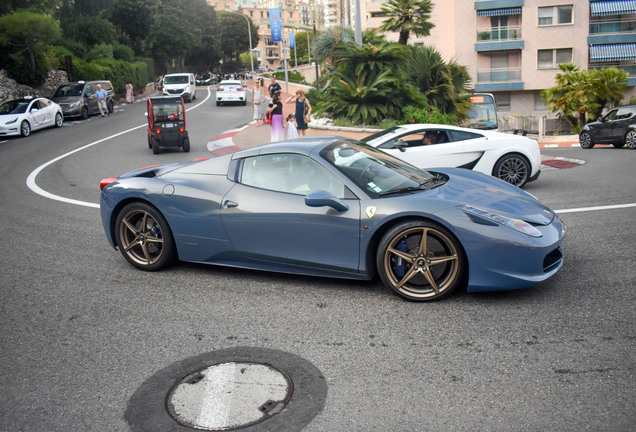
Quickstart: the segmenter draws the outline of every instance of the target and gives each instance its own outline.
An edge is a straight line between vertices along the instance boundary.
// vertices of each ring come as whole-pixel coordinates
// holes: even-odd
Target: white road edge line
[[[625,204],[612,205],[600,206],[587,207],[568,209],[554,210],[554,212],[558,214],[567,213],[581,212],[596,211],[605,210],[620,209],[625,208],[636,207],[636,203],[629,203]]]
[[[147,127],[147,123],[146,123],[118,133],[88,144],[57,157],[41,165],[29,174],[26,181],[27,186],[34,192],[37,194],[50,199],[77,205],[94,208],[100,208],[99,204],[72,199],[53,194],[43,189],[37,185],[36,180],[37,176],[42,170],[58,161],[78,152],[86,149],[103,142],[136,130],[140,128]],[[187,109],[186,112],[191,110],[197,108],[208,100],[211,96],[211,91],[209,86],[208,89],[208,96],[198,104]]]

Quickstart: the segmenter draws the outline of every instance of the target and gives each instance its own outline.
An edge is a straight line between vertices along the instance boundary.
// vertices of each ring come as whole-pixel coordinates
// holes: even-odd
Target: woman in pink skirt
[[[131,83],[129,82],[128,81],[125,87],[126,89],[126,102],[130,104],[134,102],[133,87]]]
[[[272,98],[272,101],[269,105],[267,112],[271,114],[272,121],[271,122],[271,142],[281,141],[284,140],[283,112],[282,103],[280,100],[280,92],[275,92]]]

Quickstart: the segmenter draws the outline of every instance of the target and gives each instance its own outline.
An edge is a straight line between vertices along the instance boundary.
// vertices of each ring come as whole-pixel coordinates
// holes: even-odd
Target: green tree
[[[556,75],[556,86],[543,90],[542,95],[551,113],[556,112],[569,119],[572,124],[576,124],[579,131],[584,125],[587,117],[594,119],[598,117],[606,105],[612,105],[618,103],[623,98],[623,91],[627,84],[627,72],[616,68],[582,70],[573,63],[559,65],[562,72]]]
[[[319,35],[314,40],[312,48],[313,54],[311,54],[321,62],[326,62],[333,65],[336,59],[332,58],[332,56],[338,44],[343,44],[354,42],[355,37],[354,32],[351,28],[331,27]]]
[[[0,18],[0,60],[2,65],[9,70],[10,74],[23,83],[34,85],[40,84],[45,80],[48,67],[44,54],[46,44],[56,42],[61,36],[59,25],[49,16],[21,9],[13,13]]]
[[[0,4],[0,16],[7,15],[17,11],[19,9],[28,9],[32,11],[36,11],[41,12],[47,15],[52,15],[57,11],[61,4],[61,0],[3,0]]]
[[[146,39],[153,28],[154,23],[159,10],[160,4],[160,0],[115,0],[113,6],[110,19],[115,25],[122,41],[128,42],[133,50],[138,54],[144,53],[146,49]]]
[[[415,47],[404,68],[406,78],[420,91],[425,95],[428,105],[435,107],[445,114],[453,114],[460,118],[464,116],[469,108],[469,104],[463,96],[466,92],[470,78],[467,69],[454,62],[447,64],[437,50],[429,46]]]
[[[224,61],[224,63],[229,63],[236,62],[242,52],[249,51],[250,44],[247,25],[249,21],[252,43],[252,47],[256,47],[259,40],[258,31],[249,17],[247,17],[248,21],[235,13],[231,13],[220,10],[217,14],[218,26],[220,30],[221,49]]]
[[[380,31],[387,32],[399,32],[399,43],[406,45],[411,33],[417,36],[428,36],[434,25],[430,20],[433,3],[429,0],[389,0],[382,5],[381,10],[385,13],[387,17],[379,28]]]

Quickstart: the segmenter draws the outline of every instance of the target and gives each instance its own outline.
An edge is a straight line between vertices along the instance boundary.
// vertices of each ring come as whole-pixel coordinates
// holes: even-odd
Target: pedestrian
[[[291,139],[298,138],[298,133],[296,120],[295,115],[292,113],[288,115],[288,116],[285,123],[287,128],[287,140]]]
[[[305,96],[304,91],[300,89],[296,91],[295,95],[289,97],[285,102],[288,103],[295,102],[295,114],[297,125],[299,135],[306,135],[306,131],[308,128],[308,124],[310,120],[310,114],[312,110],[311,105]]]
[[[265,113],[267,109],[267,105],[265,104],[266,98],[263,92],[262,82],[256,79],[254,88],[252,101],[253,111],[253,119],[256,120],[257,127],[264,123],[265,117]]]
[[[269,105],[267,112],[271,114],[271,142],[281,141],[284,140],[283,114],[282,103],[280,100],[280,92],[275,92]]]
[[[274,93],[279,92],[282,90],[280,84],[276,82],[276,78],[273,76],[272,75],[270,85],[268,86],[268,90],[270,94],[270,97],[273,97]]]
[[[129,104],[135,103],[134,102],[133,87],[131,83],[129,82],[128,81],[125,87],[126,89],[126,102]]]
[[[110,116],[110,113],[108,109],[106,100],[107,96],[107,92],[104,90],[100,84],[96,85],[97,90],[95,93],[97,100],[99,110],[102,117],[106,115]]]

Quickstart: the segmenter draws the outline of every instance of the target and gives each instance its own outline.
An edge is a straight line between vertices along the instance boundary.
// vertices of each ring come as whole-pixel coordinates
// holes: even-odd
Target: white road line
[[[37,176],[42,170],[58,161],[78,152],[86,149],[103,142],[131,132],[140,128],[147,127],[147,123],[143,124],[96,141],[83,146],[72,151],[68,152],[41,165],[29,174],[26,181],[27,186],[34,192],[37,194],[50,199],[77,205],[95,208],[99,208],[99,204],[71,199],[50,193],[37,185],[36,180]],[[208,100],[211,96],[211,91],[209,87],[207,97],[198,104],[187,109],[186,112],[191,110],[197,108]]]
[[[568,209],[554,210],[554,212],[558,214],[567,213],[581,212],[596,211],[605,210],[620,209],[625,208],[636,207],[636,203],[629,203],[627,204],[610,205],[604,206],[600,206],[588,207]]]

